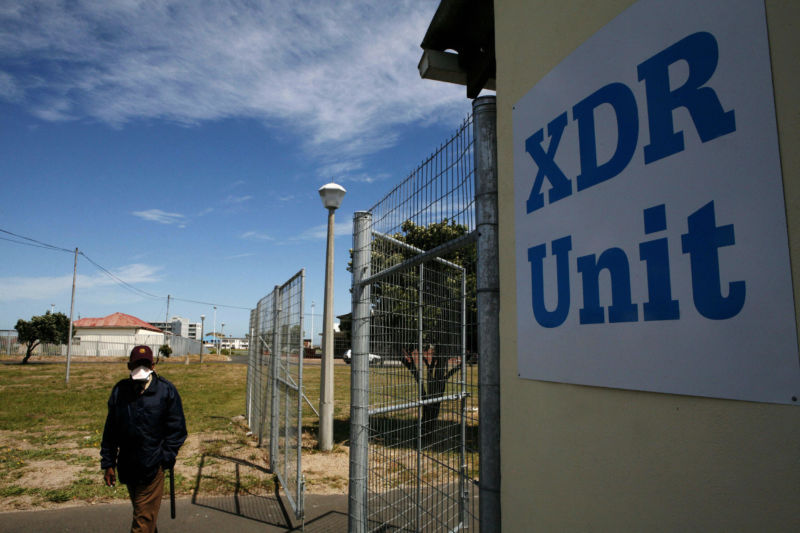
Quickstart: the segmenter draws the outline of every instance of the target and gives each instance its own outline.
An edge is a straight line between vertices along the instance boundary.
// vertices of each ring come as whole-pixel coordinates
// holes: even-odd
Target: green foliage
[[[17,330],[19,342],[26,345],[26,354],[22,362],[27,363],[32,354],[33,350],[41,343],[50,344],[67,344],[69,336],[69,318],[62,313],[52,313],[48,311],[43,315],[33,316],[28,322],[20,318],[14,328]]]
[[[169,358],[173,352],[171,348],[168,344],[164,344],[159,347],[159,355],[165,357],[165,358]]]
[[[373,284],[372,292],[374,324],[383,332],[384,346],[375,347],[384,354],[387,345],[400,352],[391,354],[393,358],[401,358],[419,346],[417,328],[420,302],[423,309],[423,345],[461,346],[461,304],[462,276],[459,270],[437,261],[429,261],[424,264],[423,284],[420,288],[418,267],[404,272],[400,281],[395,280]],[[408,220],[401,225],[401,232],[395,233],[393,237],[418,249],[427,251],[467,234],[468,227],[445,218],[440,222],[422,226]],[[477,249],[474,243],[444,254],[441,258],[465,269],[467,325],[466,337],[466,348],[469,353],[477,349],[476,312],[476,275]],[[372,247],[372,272],[379,272],[414,256],[413,252],[381,240],[375,240]],[[418,296],[422,289],[422,303]]]
[[[408,369],[415,381],[421,385],[422,400],[432,400],[443,395],[452,376],[461,369],[462,320],[466,320],[466,351],[473,354],[477,349],[476,247],[474,243],[444,254],[441,258],[464,269],[433,260],[425,262],[421,267],[410,268],[390,279],[373,284],[371,291],[372,307],[372,327],[379,333],[371,339],[371,351],[399,360]],[[401,231],[393,235],[395,239],[424,251],[428,251],[467,234],[468,227],[445,218],[440,222],[422,226],[408,220],[401,225]],[[375,239],[372,245],[372,272],[379,272],[413,257],[417,253],[382,239]],[[431,434],[440,412],[440,402],[431,401],[424,405],[422,415],[425,435]],[[423,347],[420,351],[420,328]],[[467,312],[463,317],[462,304]]]

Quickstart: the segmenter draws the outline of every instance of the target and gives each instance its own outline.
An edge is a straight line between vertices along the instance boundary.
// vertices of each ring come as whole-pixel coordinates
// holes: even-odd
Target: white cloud
[[[70,291],[72,284],[72,275],[52,277],[12,277],[0,278],[0,302],[30,299],[37,300],[45,300],[56,296],[62,293]],[[111,270],[112,274],[124,282],[134,285],[159,281],[158,273],[162,268],[144,264],[137,263]],[[88,275],[78,274],[76,281],[76,286],[79,293],[93,289],[118,285],[118,282],[101,272]]]
[[[174,0],[160,3],[131,0],[85,0],[67,3],[45,0],[7,0],[0,12],[0,69],[8,76],[0,81],[0,98],[23,98],[31,111],[46,121],[88,117],[117,126],[136,119],[165,119],[188,124],[231,117],[252,117],[299,132],[314,155],[345,162],[392,145],[397,139],[393,126],[441,120],[455,124],[469,110],[463,87],[420,79],[416,67],[421,54],[419,45],[436,7],[436,1],[394,0],[390,2],[355,0],[338,2],[282,0],[259,2]]]
[[[144,211],[136,211],[132,213],[134,215],[145,220],[165,224],[178,224],[179,227],[185,227],[186,218],[184,215],[176,213],[170,213],[157,209],[152,209]]]
[[[4,99],[13,102],[17,102],[22,98],[23,92],[17,84],[16,80],[7,73],[0,71],[0,99]]]
[[[241,239],[250,240],[255,240],[270,241],[275,239],[270,235],[255,231],[247,231],[240,236]]]
[[[224,201],[224,203],[229,204],[240,204],[245,202],[253,198],[251,195],[237,196],[229,195]]]
[[[352,173],[354,174],[349,174],[343,177],[341,181],[344,182],[367,183],[373,183],[387,179],[393,176],[389,174],[385,173],[370,174],[364,173]]]
[[[323,240],[327,239],[327,224],[323,224],[309,228],[290,240]],[[337,237],[349,235],[352,235],[353,227],[352,217],[347,219],[347,220],[339,222],[334,222],[334,236]]]

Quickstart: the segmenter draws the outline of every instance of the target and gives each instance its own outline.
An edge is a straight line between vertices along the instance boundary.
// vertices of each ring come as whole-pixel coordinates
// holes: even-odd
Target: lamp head
[[[320,197],[325,208],[330,209],[338,209],[346,192],[346,190],[341,186],[332,182],[322,186],[319,190]]]

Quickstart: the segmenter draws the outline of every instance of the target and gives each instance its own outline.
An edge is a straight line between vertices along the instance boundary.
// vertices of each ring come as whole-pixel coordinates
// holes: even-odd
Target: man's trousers
[[[131,528],[131,533],[157,533],[157,524],[159,511],[163,494],[164,480],[164,470],[160,468],[155,477],[150,483],[135,485],[131,484],[127,485],[129,493],[133,506],[133,518]]]

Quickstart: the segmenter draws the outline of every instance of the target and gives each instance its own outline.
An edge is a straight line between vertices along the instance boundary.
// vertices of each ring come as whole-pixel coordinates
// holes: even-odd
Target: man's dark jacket
[[[108,403],[108,412],[101,444],[101,469],[117,466],[120,482],[130,484],[149,483],[157,474],[159,467],[172,468],[179,449],[187,437],[186,425],[181,400],[177,390],[171,382],[153,373],[149,387],[141,394],[141,384],[131,379],[120,380],[113,388]]]

